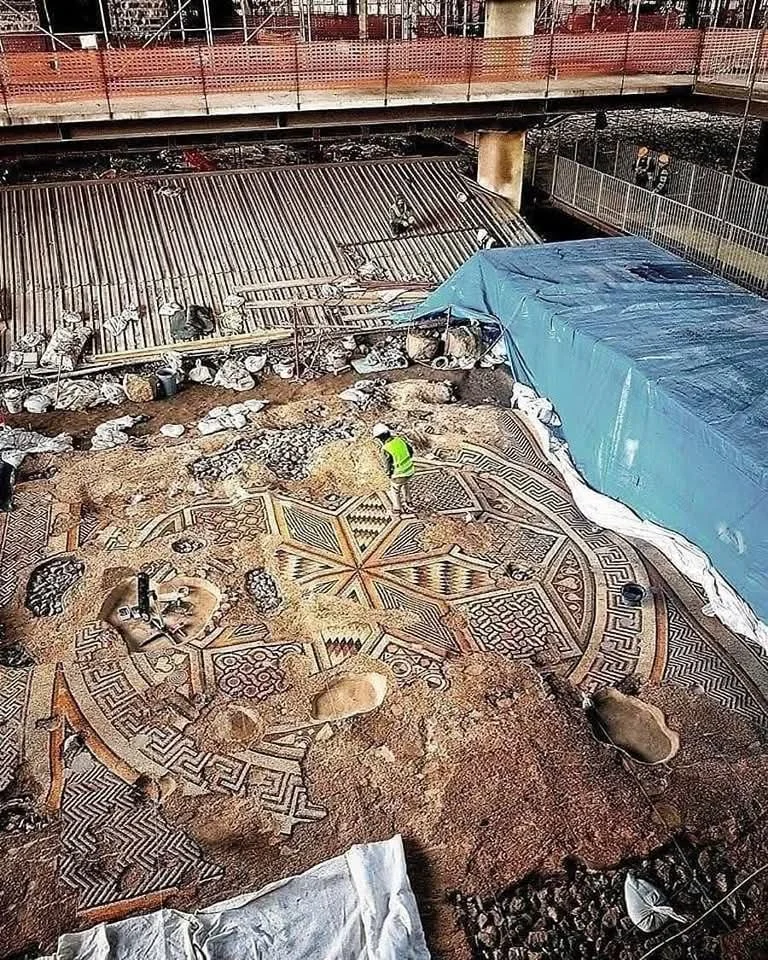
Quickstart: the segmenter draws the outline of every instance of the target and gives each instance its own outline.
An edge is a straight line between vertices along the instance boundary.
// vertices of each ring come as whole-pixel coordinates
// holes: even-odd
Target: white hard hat
[[[372,429],[372,435],[375,437],[379,437],[390,433],[391,431],[389,426],[383,423],[376,423]]]

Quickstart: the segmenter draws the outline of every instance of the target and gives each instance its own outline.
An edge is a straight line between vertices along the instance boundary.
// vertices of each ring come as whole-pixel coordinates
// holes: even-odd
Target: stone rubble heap
[[[279,478],[285,480],[299,480],[309,475],[309,462],[318,448],[333,441],[351,439],[355,433],[349,423],[339,422],[326,426],[308,424],[290,428],[261,430],[253,436],[239,440],[221,452],[200,459],[188,466],[193,479],[204,481],[218,481],[234,475],[249,463],[262,463]]]
[[[468,935],[476,960],[612,960],[634,960],[682,928],[672,921],[653,934],[645,933],[635,926],[627,913],[624,892],[625,879],[630,870],[665,892],[676,911],[692,919],[701,915],[739,881],[724,852],[715,847],[697,848],[683,840],[678,849],[672,846],[636,863],[602,871],[591,871],[581,864],[574,865],[568,874],[543,878],[535,876],[490,898],[456,893],[455,900],[457,914]],[[677,938],[658,954],[666,960],[720,960],[720,934],[741,924],[752,898],[748,885],[687,933]]]
[[[278,609],[282,601],[274,578],[263,568],[253,568],[245,574],[244,582],[246,591],[258,613],[264,615],[271,613]]]
[[[69,555],[54,558],[39,565],[33,572],[28,582],[25,605],[35,617],[45,617],[63,613],[63,597],[83,577],[85,570],[85,563]]]

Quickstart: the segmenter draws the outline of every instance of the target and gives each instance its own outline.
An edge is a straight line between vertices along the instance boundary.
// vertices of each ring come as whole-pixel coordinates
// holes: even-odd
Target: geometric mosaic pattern
[[[45,785],[49,808],[61,815],[61,881],[78,892],[79,910],[95,921],[121,905],[215,877],[219,870],[182,831],[169,828],[153,803],[137,801],[137,779],[170,780],[183,796],[253,796],[283,836],[306,829],[326,815],[305,780],[303,764],[310,745],[324,741],[327,724],[285,715],[254,742],[231,749],[195,736],[195,721],[212,700],[254,704],[283,695],[289,687],[289,658],[303,657],[303,669],[320,673],[360,654],[379,660],[402,687],[420,682],[439,692],[448,689],[447,661],[463,652],[486,652],[517,661],[548,661],[587,690],[634,674],[683,685],[699,683],[714,699],[767,727],[768,667],[765,656],[691,611],[691,590],[681,601],[682,579],[651,564],[630,544],[584,518],[516,414],[498,412],[508,439],[495,448],[469,442],[437,460],[418,461],[412,492],[419,516],[392,520],[385,496],[335,497],[312,503],[261,489],[236,502],[203,497],[149,521],[132,541],[119,527],[103,527],[86,514],[68,526],[64,539],[53,537],[55,504],[19,490],[15,512],[0,516],[0,605],[12,601],[40,560],[82,549],[120,551],[152,543],[154,558],[164,537],[169,552],[160,562],[179,560],[171,545],[183,534],[222,547],[268,535],[279,541],[269,568],[282,594],[333,602],[349,613],[336,627],[320,625],[312,635],[273,640],[273,615],[249,615],[248,623],[216,628],[166,649],[128,654],[112,627],[100,621],[74,624],[71,650],[65,662],[26,670],[0,670],[0,790],[10,780],[21,757],[31,761]],[[489,536],[471,552],[451,543],[435,550],[426,546],[432,516],[481,520]],[[629,580],[654,589],[642,607],[628,607],[620,590]],[[87,744],[68,766],[62,763],[63,741],[74,731]]]
[[[197,844],[184,834],[168,827],[154,804],[137,794],[136,790],[113,773],[84,747],[67,771],[62,800],[61,832],[63,852],[60,873],[61,879],[79,892],[79,906],[82,911],[104,906],[124,899],[127,891],[133,899],[186,885],[222,875],[221,868],[207,862]]]

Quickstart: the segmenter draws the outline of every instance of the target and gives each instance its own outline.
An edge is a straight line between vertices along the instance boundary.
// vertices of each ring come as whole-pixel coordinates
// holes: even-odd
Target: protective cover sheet
[[[576,467],[594,488],[631,506],[644,518],[683,534],[708,554],[714,565],[763,620],[768,620],[768,399],[768,304],[640,238],[617,238],[485,251],[474,256],[421,305],[415,316],[427,316],[450,308],[454,317],[495,317],[502,323],[515,376],[554,402]]]
[[[298,876],[269,886],[257,893],[229,900],[191,914],[165,910],[111,924],[103,924],[82,933],[61,936],[54,960],[255,960],[430,960],[408,875],[400,836],[387,841],[352,847],[346,855],[325,862]]]

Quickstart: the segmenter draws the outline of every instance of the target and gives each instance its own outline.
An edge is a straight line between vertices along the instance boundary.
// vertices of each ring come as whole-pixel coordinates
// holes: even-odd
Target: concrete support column
[[[478,137],[478,183],[485,188],[512,201],[516,210],[520,210],[522,192],[525,146],[525,132],[488,131],[480,133]]]
[[[485,7],[485,38],[497,38],[533,35],[534,31],[536,11],[536,0],[487,0]]]
[[[768,121],[763,120],[760,125],[760,129],[751,174],[753,180],[762,185],[768,186]]]

